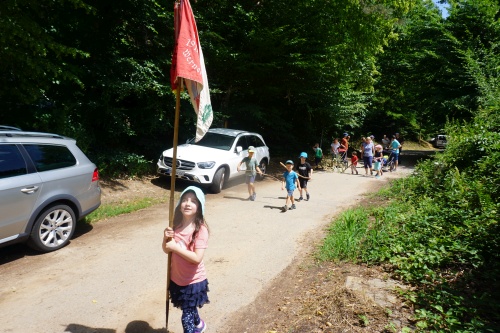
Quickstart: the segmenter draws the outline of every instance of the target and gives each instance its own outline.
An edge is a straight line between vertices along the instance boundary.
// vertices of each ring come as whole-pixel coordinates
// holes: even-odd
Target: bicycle
[[[393,151],[391,150],[388,157],[386,161],[383,161],[382,167],[388,168],[390,173],[394,171],[396,167],[395,164]],[[387,151],[384,151],[384,155],[386,152]],[[387,170],[388,169],[384,170],[386,172]]]
[[[345,152],[339,152],[339,154],[337,154],[333,157],[332,158],[332,169],[337,172],[342,173],[348,168],[348,162],[346,158],[347,153]]]

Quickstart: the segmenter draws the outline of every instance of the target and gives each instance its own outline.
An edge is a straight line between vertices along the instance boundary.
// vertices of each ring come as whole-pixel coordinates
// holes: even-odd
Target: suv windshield
[[[193,139],[190,144],[197,145],[212,148],[224,150],[230,150],[234,141],[235,137],[231,136],[224,135],[216,133],[212,133],[208,132],[201,140],[195,143]]]

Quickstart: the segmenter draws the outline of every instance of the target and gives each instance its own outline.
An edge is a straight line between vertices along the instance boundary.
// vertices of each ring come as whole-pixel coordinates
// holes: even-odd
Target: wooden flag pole
[[[176,105],[174,125],[173,150],[172,164],[171,173],[170,196],[169,201],[169,227],[172,228],[173,226],[174,210],[174,202],[177,160],[178,133],[179,129],[180,101],[180,92],[182,88],[183,83],[183,79],[179,77],[176,92]],[[166,290],[166,329],[167,333],[168,333],[169,309],[169,288],[170,284],[171,264],[171,258],[172,254],[170,252],[168,255],[167,277]]]

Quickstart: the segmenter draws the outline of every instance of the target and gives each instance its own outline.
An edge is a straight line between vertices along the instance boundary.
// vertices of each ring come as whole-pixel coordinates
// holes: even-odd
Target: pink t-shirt
[[[202,281],[206,279],[206,275],[205,266],[203,261],[198,264],[194,264],[186,260],[176,253],[172,253],[171,268],[171,280],[180,286],[184,286]],[[195,249],[206,249],[208,246],[208,229],[203,225],[201,226],[196,239],[193,245],[188,246],[191,240],[192,234],[194,231],[194,224],[186,228],[180,232],[175,231],[174,238],[178,245],[184,248],[194,252]]]

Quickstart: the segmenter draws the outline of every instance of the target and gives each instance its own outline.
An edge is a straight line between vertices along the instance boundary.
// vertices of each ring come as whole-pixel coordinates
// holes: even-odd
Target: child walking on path
[[[255,187],[254,182],[255,182],[256,174],[258,173],[262,175],[262,172],[258,165],[258,163],[254,155],[255,149],[253,146],[249,146],[248,151],[248,156],[242,159],[237,168],[238,173],[242,164],[245,163],[246,167],[246,183],[248,188],[249,196],[248,200],[254,201],[256,197]]]
[[[322,160],[323,156],[323,154],[322,150],[319,146],[319,143],[316,143],[313,148],[313,149],[315,152],[315,163],[316,169],[320,168]]]
[[[350,164],[352,174],[356,173],[356,175],[358,175],[357,166],[358,161],[357,152],[353,150],[351,160],[351,166]]]
[[[300,159],[300,163],[297,167],[298,174],[303,177],[299,177],[299,181],[300,187],[299,186],[300,196],[298,200],[299,201],[303,200],[303,190],[305,190],[306,194],[306,200],[310,200],[310,194],[309,194],[307,186],[308,180],[310,180],[312,176],[312,168],[308,162],[306,160],[308,156],[306,152],[302,152],[299,157]]]
[[[290,209],[297,209],[294,203],[294,199],[293,194],[295,189],[298,188],[300,192],[301,188],[298,179],[299,178],[297,173],[293,171],[294,162],[289,159],[286,163],[287,172],[286,170],[283,174],[282,189],[283,191],[286,186],[287,193],[286,202],[284,207],[282,208],[285,213],[288,209],[288,205],[291,201]]]
[[[375,152],[373,162],[374,160],[374,166],[373,168],[376,172],[376,176],[374,177],[379,178],[383,175],[382,164],[383,166],[383,149],[382,145],[376,145],[375,148]]]
[[[209,289],[205,266],[203,260],[204,253],[208,246],[208,239],[209,231],[204,216],[204,209],[205,197],[201,189],[190,185],[183,191],[175,209],[173,224],[173,228],[166,228],[163,237],[162,248],[165,253],[172,253],[171,261],[169,291],[172,304],[182,310],[181,320],[184,333],[200,333],[205,332],[207,326],[198,313],[198,309],[209,302],[207,293]]]

